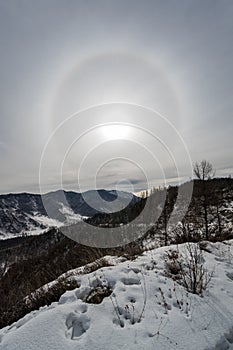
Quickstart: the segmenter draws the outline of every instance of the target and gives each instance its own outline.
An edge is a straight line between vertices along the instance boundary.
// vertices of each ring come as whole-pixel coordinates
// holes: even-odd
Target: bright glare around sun
[[[117,124],[118,125],[107,125],[102,127],[101,130],[103,132],[104,136],[110,140],[122,139],[126,139],[130,132],[130,128],[129,126]]]

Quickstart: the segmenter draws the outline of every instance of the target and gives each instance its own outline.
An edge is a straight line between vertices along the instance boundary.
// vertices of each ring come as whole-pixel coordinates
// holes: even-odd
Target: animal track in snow
[[[131,271],[126,275],[124,276],[126,277],[121,278],[121,282],[125,285],[128,286],[133,285],[137,285],[141,284],[141,282],[139,278],[135,272]]]
[[[78,306],[75,310],[76,313],[86,313],[88,308],[87,309],[87,305],[85,304],[82,304],[78,305]]]
[[[67,333],[66,331],[66,336],[71,338],[73,340],[80,338],[89,328],[90,326],[90,320],[85,314],[87,311],[87,307],[84,303],[78,306],[79,307],[75,310],[76,311],[69,314],[66,319],[66,324],[68,331]]]
[[[231,328],[230,332],[226,334],[224,334],[216,345],[212,348],[208,348],[207,350],[232,350],[233,348],[233,328]]]
[[[226,272],[226,276],[232,281],[233,281],[233,272]]]

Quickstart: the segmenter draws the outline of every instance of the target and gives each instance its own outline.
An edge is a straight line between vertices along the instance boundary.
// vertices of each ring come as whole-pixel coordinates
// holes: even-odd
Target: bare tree
[[[197,161],[194,165],[193,169],[195,176],[199,179],[204,181],[210,179],[214,177],[215,173],[215,172],[211,163],[206,160],[202,160],[199,164]]]
[[[194,165],[193,170],[196,177],[200,180],[202,180],[203,186],[203,203],[204,215],[205,229],[206,239],[209,239],[208,219],[208,196],[205,181],[210,179],[214,177],[215,173],[215,172],[211,163],[206,160],[202,160],[199,164],[197,161]]]

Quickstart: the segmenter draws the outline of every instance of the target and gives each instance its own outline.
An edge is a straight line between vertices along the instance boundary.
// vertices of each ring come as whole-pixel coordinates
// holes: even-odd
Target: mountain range
[[[136,203],[140,198],[130,193],[122,191],[99,189],[101,190],[92,190],[82,193],[60,190],[47,193],[42,195],[38,194],[25,193],[0,195],[0,239],[30,234],[40,234],[49,227],[54,226],[58,227],[64,225],[73,224],[79,221],[84,217],[90,217],[101,212],[109,213],[125,207],[130,204]]]

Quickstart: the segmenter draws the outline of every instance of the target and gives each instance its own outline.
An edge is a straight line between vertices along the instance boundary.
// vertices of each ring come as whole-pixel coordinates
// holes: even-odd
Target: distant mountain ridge
[[[0,239],[2,239],[29,233],[34,234],[39,233],[51,226],[60,226],[66,224],[71,224],[80,221],[82,217],[89,217],[102,212],[110,212],[114,208],[115,202],[117,202],[116,211],[120,204],[122,208],[130,204],[136,203],[140,198],[130,193],[122,191],[99,189],[101,190],[91,190],[81,193],[60,190],[47,193],[42,195],[29,193],[9,194],[0,195]],[[49,216],[48,214],[45,208],[49,208]]]

